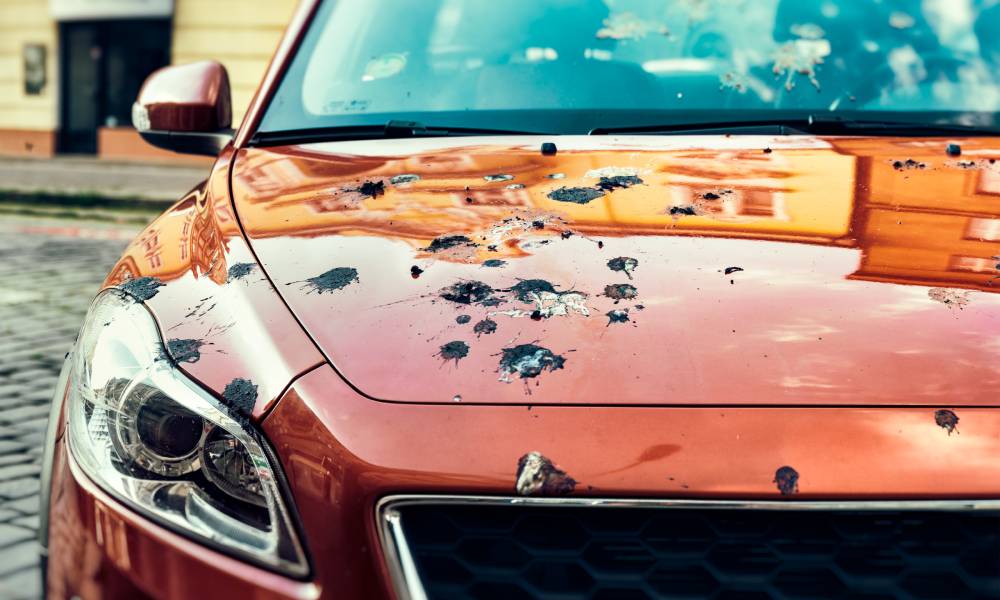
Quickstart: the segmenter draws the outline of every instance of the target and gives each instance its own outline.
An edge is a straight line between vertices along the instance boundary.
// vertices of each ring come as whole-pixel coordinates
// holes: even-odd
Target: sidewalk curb
[[[174,204],[177,200],[156,200],[133,196],[104,195],[96,192],[87,192],[65,193],[45,191],[31,191],[0,189],[0,204],[11,205],[85,208],[147,213],[161,213]]]

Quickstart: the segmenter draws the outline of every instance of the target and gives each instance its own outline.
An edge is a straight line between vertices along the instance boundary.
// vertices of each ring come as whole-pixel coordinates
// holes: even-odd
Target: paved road
[[[96,193],[104,197],[114,197],[118,196],[174,202],[209,174],[209,166],[131,163],[114,162],[86,157],[57,157],[43,160],[37,159],[5,157],[0,163],[0,189],[27,192],[46,192],[60,194],[73,194]]]
[[[40,597],[40,587],[35,538],[39,511],[39,474],[43,440],[50,400],[64,355],[72,343],[96,289],[135,231],[71,221],[34,221],[10,217],[0,217],[0,599]]]

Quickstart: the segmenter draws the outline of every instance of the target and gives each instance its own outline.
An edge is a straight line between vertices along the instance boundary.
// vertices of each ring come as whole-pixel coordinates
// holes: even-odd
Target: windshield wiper
[[[979,136],[1000,134],[1000,129],[993,127],[946,123],[886,120],[880,119],[857,119],[820,115],[807,115],[803,117],[794,117],[733,121],[718,121],[698,123],[685,122],[627,127],[595,128],[590,131],[590,135],[628,134],[637,135],[666,134],[671,135],[721,133],[776,135],[813,134],[818,135],[862,135],[866,134],[910,136],[917,135],[924,136],[947,135]]]
[[[393,139],[417,137],[447,137],[509,135],[539,135],[539,132],[533,132],[472,127],[430,126],[414,121],[402,121],[392,120],[383,124],[339,126],[268,132],[257,132],[250,140],[250,145],[266,146],[320,142],[377,139]]]

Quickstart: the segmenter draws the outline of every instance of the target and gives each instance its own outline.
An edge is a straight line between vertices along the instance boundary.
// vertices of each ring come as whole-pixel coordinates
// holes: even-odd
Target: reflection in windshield
[[[367,114],[493,110],[694,110],[845,110],[994,112],[1000,104],[1000,91],[996,80],[1000,65],[1000,8],[975,0],[652,0],[508,0],[500,3],[471,0],[430,0],[416,4],[396,0],[358,0],[324,4],[265,118],[264,131],[330,124],[328,120]]]

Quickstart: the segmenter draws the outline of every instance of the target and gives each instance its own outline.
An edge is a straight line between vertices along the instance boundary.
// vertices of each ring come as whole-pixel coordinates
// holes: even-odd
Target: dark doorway
[[[61,93],[61,119],[59,152],[94,153],[97,149],[97,128],[103,126],[128,126],[131,122],[131,107],[142,84],[148,74],[170,62],[170,19],[148,19],[92,22],[66,22],[60,24],[62,78]]]

